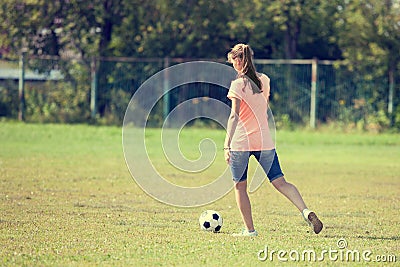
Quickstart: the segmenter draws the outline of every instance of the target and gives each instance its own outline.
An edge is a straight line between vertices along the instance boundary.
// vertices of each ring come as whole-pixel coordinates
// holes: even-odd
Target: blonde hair
[[[243,44],[236,44],[227,55],[228,59],[228,62],[232,63],[232,60],[239,58],[243,64],[243,69],[242,67],[241,73],[238,74],[238,78],[245,78],[246,75],[253,83],[251,83],[253,94],[260,93],[262,92],[262,84],[260,79],[257,74],[256,69],[253,62],[253,56],[254,54],[252,50],[249,45]]]

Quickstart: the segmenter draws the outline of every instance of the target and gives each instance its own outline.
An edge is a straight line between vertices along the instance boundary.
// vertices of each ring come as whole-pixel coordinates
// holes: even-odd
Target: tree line
[[[203,0],[97,0],[92,1],[70,0],[3,0],[0,6],[0,45],[8,56],[17,55],[22,48],[27,48],[31,54],[46,55],[62,55],[68,52],[83,56],[172,57],[220,57],[234,44],[238,42],[250,43],[259,58],[299,58],[344,59],[358,62],[379,59],[386,67],[398,64],[400,47],[400,2],[396,0],[263,0],[236,1],[232,0],[207,1]]]
[[[257,58],[288,59],[318,59],[341,60],[351,70],[362,72],[366,79],[388,79],[388,87],[393,88],[395,101],[399,82],[400,56],[400,0],[250,0],[246,1],[226,0],[97,0],[90,1],[73,0],[2,0],[0,4],[0,52],[4,58],[17,58],[23,50],[32,55],[85,58],[98,57],[137,57],[144,58],[167,57],[198,58],[222,58],[233,45],[239,42],[251,44]]]

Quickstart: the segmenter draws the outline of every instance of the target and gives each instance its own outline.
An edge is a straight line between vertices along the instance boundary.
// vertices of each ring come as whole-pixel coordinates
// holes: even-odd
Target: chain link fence
[[[50,57],[26,57],[16,61],[0,60],[0,117],[24,120],[30,122],[92,123],[111,124],[121,124],[128,104],[132,96],[142,83],[156,73],[170,66],[184,62],[193,61],[193,59],[161,58],[117,58],[65,59]],[[267,74],[271,79],[271,99],[270,104],[278,127],[293,127],[297,125],[308,125],[312,127],[333,123],[346,127],[353,127],[378,130],[391,127],[396,121],[395,116],[399,102],[399,86],[392,89],[394,93],[390,96],[390,86],[387,77],[373,77],[376,79],[367,79],[368,75],[352,72],[339,62],[308,60],[267,60],[255,59],[257,71]],[[204,96],[214,98],[229,104],[230,102],[226,97],[227,91],[210,84],[188,84],[170,91],[166,96],[169,101],[162,100],[155,106],[148,123],[154,126],[161,126],[166,114],[180,103],[188,99]],[[388,111],[389,104],[394,107],[392,115]],[[209,60],[219,62],[225,64],[225,60]]]

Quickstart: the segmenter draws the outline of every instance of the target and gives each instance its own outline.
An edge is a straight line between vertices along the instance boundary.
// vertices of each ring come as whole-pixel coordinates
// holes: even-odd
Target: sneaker
[[[245,236],[250,237],[254,237],[258,235],[257,231],[255,230],[251,232],[250,233],[247,229],[243,229],[241,232],[232,234],[232,236],[237,237]]]
[[[316,234],[320,233],[323,227],[323,224],[319,219],[315,213],[311,211],[308,215],[306,220],[313,230],[315,234]]]

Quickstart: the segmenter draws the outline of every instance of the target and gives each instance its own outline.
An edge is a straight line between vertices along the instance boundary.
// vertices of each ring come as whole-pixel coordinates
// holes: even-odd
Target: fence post
[[[19,76],[19,91],[18,95],[19,99],[19,105],[18,120],[20,121],[24,121],[25,119],[25,95],[24,91],[25,81],[25,61],[26,51],[22,49],[19,62],[19,71],[20,69]]]
[[[169,73],[168,69],[170,64],[170,59],[167,57],[165,57],[164,62],[164,68],[163,87],[163,115],[164,123],[169,113],[170,104],[169,101],[169,92],[168,94],[169,88]]]
[[[318,63],[316,58],[315,57],[312,61],[311,72],[312,70],[311,77],[311,92],[310,111],[310,126],[313,130],[316,126],[316,105],[317,77],[317,65]]]
[[[97,74],[96,63],[96,59],[94,56],[91,60],[91,65],[90,63],[91,71],[91,95],[90,102],[91,118],[94,119],[95,119],[97,111]]]
[[[394,73],[393,69],[390,69],[389,72],[389,88],[388,105],[388,111],[389,115],[392,115],[393,111],[393,100],[394,82]]]
[[[393,113],[394,107],[394,99],[393,101],[394,95],[395,82],[394,73],[394,68],[395,70],[394,64],[391,64],[389,71],[389,85],[388,104],[388,114],[390,122],[390,126],[391,128],[394,124],[394,119],[395,117]]]

